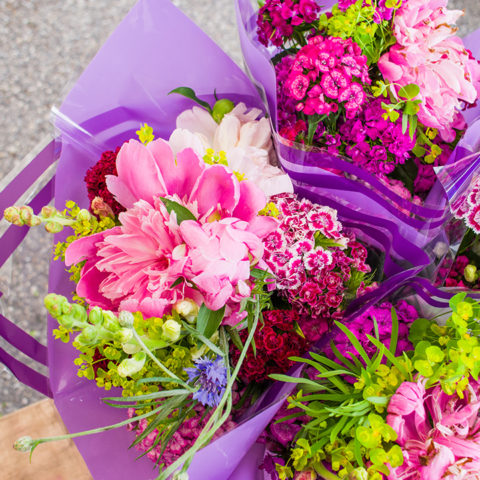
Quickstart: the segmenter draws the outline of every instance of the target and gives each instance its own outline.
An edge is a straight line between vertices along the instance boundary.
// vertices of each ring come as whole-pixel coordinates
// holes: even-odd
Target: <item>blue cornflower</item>
[[[218,405],[225,391],[227,380],[227,371],[222,358],[218,357],[214,360],[203,357],[195,361],[195,367],[185,369],[188,375],[189,382],[200,388],[194,393],[193,398],[197,400],[205,406],[209,406],[213,407]]]

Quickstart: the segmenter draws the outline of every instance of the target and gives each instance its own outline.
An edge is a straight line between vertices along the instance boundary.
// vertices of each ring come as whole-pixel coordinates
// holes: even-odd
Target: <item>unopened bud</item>
[[[24,223],[20,216],[20,212],[17,206],[12,206],[7,208],[4,211],[4,217],[8,222],[18,226],[22,226],[25,224]]]
[[[128,328],[122,328],[115,333],[115,340],[122,344],[129,342],[133,337],[133,334],[132,329]]]
[[[132,313],[128,311],[121,311],[118,318],[119,322],[122,327],[128,328],[132,328],[134,325],[134,317]]]
[[[225,99],[219,99],[215,104],[212,112],[212,116],[215,122],[219,123],[223,120],[224,115],[230,112],[234,109],[235,105],[231,100]]]
[[[181,316],[186,319],[190,323],[195,323],[199,310],[197,303],[190,299],[185,299],[178,302],[174,305],[173,310],[177,312]]]
[[[89,221],[91,218],[92,217],[89,211],[85,209],[81,209],[76,216],[77,220],[82,221]]]
[[[368,480],[369,476],[369,475],[366,469],[362,467],[358,467],[349,474],[348,479],[351,480]]]
[[[107,330],[112,333],[116,333],[121,328],[117,317],[110,311],[103,311],[103,327]]]
[[[123,360],[117,367],[117,372],[121,377],[125,377],[134,375],[134,374],[139,372],[144,366],[146,359],[146,354],[143,352],[138,352],[131,357]]]
[[[175,342],[179,340],[180,336],[181,329],[181,325],[177,322],[175,320],[169,319],[162,326],[163,338],[171,342]]]
[[[91,205],[91,210],[97,215],[101,217],[109,217],[113,218],[114,217],[114,213],[112,209],[102,198],[97,196],[92,200]]]
[[[97,343],[98,336],[98,332],[96,327],[92,325],[88,325],[88,326],[84,328],[81,334],[77,336],[75,341],[79,344],[82,345],[86,346],[93,345]]]
[[[124,343],[123,345],[122,343],[122,348],[125,353],[129,355],[132,355],[140,351],[141,349],[140,345],[135,344],[131,343]]]
[[[479,276],[477,272],[477,268],[475,265],[469,264],[465,267],[464,272],[464,277],[468,283],[475,283],[477,280]]]
[[[22,452],[30,452],[35,443],[32,438],[33,437],[27,436],[23,436],[15,441],[13,447],[16,450]]]
[[[172,480],[189,480],[189,476],[187,472],[178,472],[173,475]]]
[[[45,218],[49,218],[53,216],[57,213],[57,211],[54,207],[50,206],[43,206],[41,210],[41,215]]]
[[[61,232],[63,229],[63,225],[59,224],[61,223],[54,222],[50,221],[52,222],[47,222],[45,225],[45,230],[50,233],[54,233],[53,234]]]
[[[44,304],[48,312],[55,318],[56,318],[63,313],[63,306],[66,302],[68,304],[66,297],[52,293],[45,295]]]
[[[24,205],[25,206],[21,206],[19,210],[21,219],[22,219],[25,224],[29,225],[33,215],[34,215],[33,209],[31,207]]]
[[[103,313],[100,307],[96,306],[92,308],[91,309],[89,313],[89,322],[95,325],[101,325],[103,322]]]

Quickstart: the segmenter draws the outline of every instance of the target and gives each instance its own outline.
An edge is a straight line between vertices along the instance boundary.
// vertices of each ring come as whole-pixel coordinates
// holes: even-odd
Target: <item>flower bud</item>
[[[20,217],[25,224],[29,225],[32,218],[34,214],[33,210],[31,207],[24,205],[19,208]]]
[[[140,351],[141,349],[141,347],[139,345],[131,343],[124,343],[123,345],[122,343],[122,348],[125,353],[129,355],[132,355]]]
[[[92,200],[91,205],[91,210],[97,215],[101,217],[109,217],[114,218],[114,213],[112,209],[102,198],[97,196]]]
[[[180,336],[181,329],[181,325],[177,322],[175,320],[169,319],[162,326],[163,338],[168,341],[175,342],[179,340]]]
[[[45,230],[50,233],[54,233],[53,234],[61,232],[63,229],[63,225],[62,225],[59,223],[51,221],[52,222],[47,222],[45,225]]]
[[[117,317],[110,311],[103,311],[103,327],[107,330],[112,333],[116,333],[121,328]]]
[[[187,472],[177,472],[173,475],[172,480],[189,480],[189,476]]]
[[[177,312],[181,316],[186,319],[190,323],[195,323],[199,310],[197,303],[190,299],[185,299],[178,302],[174,305],[173,310]]]
[[[23,436],[15,441],[13,447],[16,450],[22,452],[30,452],[35,443],[32,438],[33,437],[27,436]]]
[[[103,321],[103,313],[100,307],[96,306],[92,308],[91,309],[89,313],[89,322],[95,325],[102,325]]]
[[[477,268],[475,265],[469,264],[465,267],[464,272],[464,277],[467,282],[473,283],[477,281],[478,277]]]
[[[116,341],[117,341],[122,344],[129,342],[133,337],[133,333],[131,328],[122,328],[116,332],[114,336]]]
[[[88,326],[84,328],[81,334],[77,336],[75,341],[79,344],[85,346],[93,345],[97,343],[98,341],[98,332],[96,327],[92,325],[88,325]]]
[[[212,116],[216,123],[220,123],[225,115],[233,110],[235,106],[231,100],[225,99],[219,99],[215,104],[213,108]]]
[[[18,226],[22,226],[25,224],[24,223],[20,216],[20,212],[17,206],[12,206],[7,208],[4,211],[4,217],[6,220],[8,222]]]
[[[134,317],[132,313],[128,311],[121,311],[118,318],[119,322],[122,327],[128,328],[132,328],[134,325]]]
[[[358,467],[349,474],[348,479],[351,480],[368,480],[369,476],[369,475],[366,469],[362,467]]]
[[[89,211],[85,209],[81,209],[76,216],[77,220],[82,221],[88,221],[90,220],[92,216]]]
[[[125,377],[134,375],[134,374],[139,372],[144,366],[146,359],[146,354],[143,352],[138,352],[131,357],[123,360],[117,367],[117,372],[121,377]]]
[[[44,304],[47,310],[52,317],[56,318],[61,315],[62,315],[63,311],[63,306],[66,302],[67,306],[68,304],[66,297],[52,293],[45,295]]]
[[[45,218],[49,218],[53,216],[57,213],[57,211],[54,207],[50,206],[43,206],[41,210],[41,215]]]

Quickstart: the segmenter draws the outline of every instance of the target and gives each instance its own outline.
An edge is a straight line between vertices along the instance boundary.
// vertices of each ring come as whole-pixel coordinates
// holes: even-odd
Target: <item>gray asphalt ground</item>
[[[0,180],[21,161],[41,139],[52,132],[49,116],[51,105],[58,105],[72,83],[135,2],[131,0],[0,0]],[[0,290],[6,294],[0,301],[0,312],[42,341],[46,341],[45,315],[42,300],[47,288],[49,252],[51,248],[48,236],[41,228],[32,232],[9,264],[0,271]],[[173,0],[174,4],[184,11],[241,65],[241,57],[236,37],[233,0]],[[16,410],[42,398],[39,394],[18,382],[4,367],[0,365],[0,415]],[[480,27],[480,0],[456,0],[450,2],[450,7],[468,10],[460,24],[462,35]]]

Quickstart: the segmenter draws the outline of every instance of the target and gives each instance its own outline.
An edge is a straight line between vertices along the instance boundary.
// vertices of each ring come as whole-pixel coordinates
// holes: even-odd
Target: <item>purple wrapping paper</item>
[[[56,126],[61,131],[62,150],[56,176],[55,203],[61,209],[69,198],[85,208],[88,204],[83,178],[87,169],[97,161],[101,152],[108,148],[113,148],[132,137],[142,122],[147,122],[158,136],[168,138],[175,125],[175,118],[181,111],[192,107],[192,102],[177,95],[167,96],[168,92],[179,86],[191,86],[199,96],[211,95],[216,88],[217,94],[261,108],[262,104],[255,89],[242,71],[210,39],[167,0],[140,0],[114,32],[78,80],[57,113]],[[103,405],[100,398],[119,392],[106,393],[96,387],[94,382],[78,378],[73,361],[77,353],[71,345],[56,341],[49,334],[48,345],[48,361],[50,368],[51,385],[56,405],[69,431],[74,432],[111,424],[125,419],[126,411]],[[189,470],[190,480],[254,479],[259,459],[264,454],[260,445],[248,451],[280,406],[277,395],[265,409],[198,453]],[[132,478],[144,480],[157,478],[153,463],[145,457],[135,462],[138,451],[127,449],[136,436],[124,428],[75,440],[95,480]],[[74,288],[61,262],[53,262],[50,271],[49,291],[69,296]],[[56,327],[56,322],[49,318],[49,331]],[[56,240],[63,238],[61,233]]]

